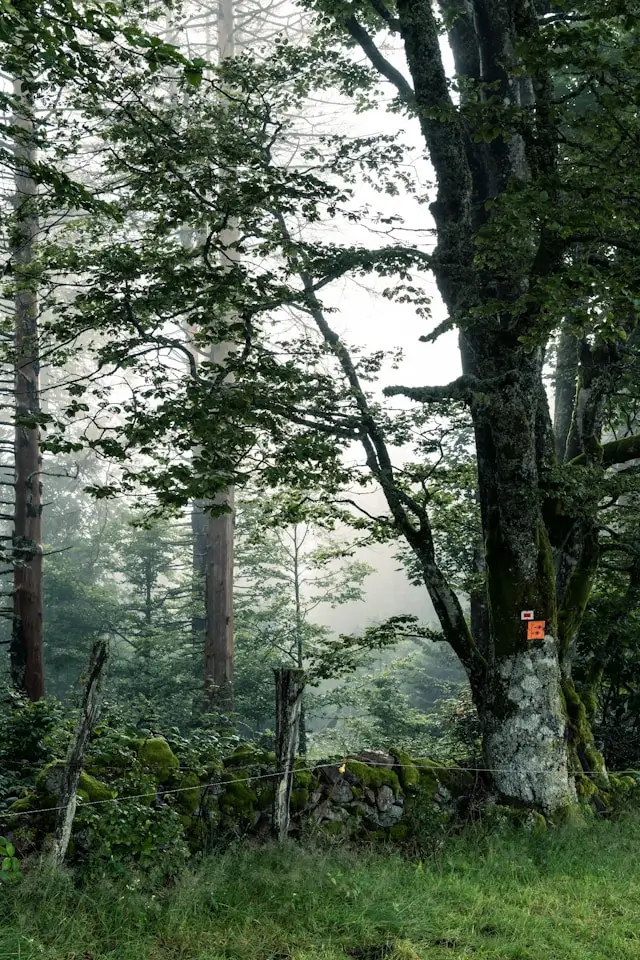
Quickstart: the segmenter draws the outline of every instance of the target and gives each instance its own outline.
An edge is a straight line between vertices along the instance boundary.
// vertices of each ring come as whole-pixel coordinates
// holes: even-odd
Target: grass
[[[449,843],[436,863],[414,863],[393,854],[381,855],[337,847],[314,852],[292,846],[237,850],[205,862],[170,887],[153,889],[146,880],[128,874],[78,889],[70,876],[27,875],[19,886],[0,888],[0,960],[303,960],[529,960],[627,960],[640,957],[640,872],[636,855],[640,838],[640,817],[594,824],[590,829],[559,831],[547,834],[460,838]]]

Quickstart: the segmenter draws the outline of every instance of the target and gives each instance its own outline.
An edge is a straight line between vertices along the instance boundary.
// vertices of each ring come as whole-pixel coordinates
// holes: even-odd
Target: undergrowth
[[[394,853],[382,854],[339,845],[313,850],[293,846],[234,849],[219,857],[208,857],[170,886],[125,871],[82,886],[71,873],[50,874],[28,869],[20,884],[2,889],[0,899],[0,960],[234,960],[445,960],[629,960],[640,957],[640,877],[634,852],[640,839],[640,817],[628,816],[616,821],[597,822],[587,829],[567,829],[538,834],[485,835],[479,832],[449,840],[433,862],[411,862]]]

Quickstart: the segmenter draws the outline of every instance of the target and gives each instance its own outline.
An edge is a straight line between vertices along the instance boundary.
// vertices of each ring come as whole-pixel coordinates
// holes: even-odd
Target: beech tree
[[[486,765],[501,796],[548,810],[576,801],[576,776],[582,789],[606,784],[606,769],[593,741],[586,709],[571,677],[573,651],[598,565],[602,517],[612,485],[611,468],[640,454],[638,436],[602,443],[603,407],[628,382],[637,348],[637,116],[629,104],[640,83],[635,54],[635,23],[621,10],[586,2],[566,13],[506,0],[466,4],[370,0],[314,0],[303,5],[317,14],[318,33],[307,46],[282,45],[261,64],[246,57],[215,75],[207,70],[179,117],[154,105],[123,103],[110,133],[116,170],[126,173],[120,207],[144,210],[147,222],[137,245],[119,241],[70,258],[93,278],[73,310],[119,336],[100,352],[102,361],[128,358],[144,343],[169,352],[182,347],[167,331],[178,309],[196,318],[204,342],[237,341],[231,384],[213,364],[204,364],[171,389],[149,369],[154,403],[130,407],[125,441],[147,450],[160,435],[181,452],[198,445],[198,456],[175,464],[167,454],[142,475],[167,507],[216,491],[255,470],[271,483],[320,486],[347,513],[340,490],[362,472],[345,466],[340,450],[360,443],[368,473],[387,499],[388,515],[363,519],[373,537],[403,536],[440,621],[441,633],[465,667],[481,724]],[[435,172],[437,197],[430,207],[437,238],[435,250],[393,242],[374,249],[306,240],[299,226],[344,212],[356,176],[397,191],[402,150],[391,138],[324,137],[296,167],[274,156],[274,143],[296,133],[287,118],[310,93],[333,86],[365,108],[382,79],[395,89],[393,108],[415,117]],[[448,387],[390,388],[418,404],[413,414],[382,407],[367,386],[380,361],[349,349],[330,324],[319,294],[332,280],[351,272],[397,278],[396,292],[425,312],[419,269],[433,272],[449,316],[427,339],[458,329],[463,375]],[[473,434],[473,468],[459,471],[472,527],[470,602],[467,613],[434,526],[433,475],[438,446],[427,426],[436,418],[468,420]],[[239,227],[238,252],[253,255],[223,272],[214,259],[221,227],[232,214]],[[207,239],[199,253],[179,251],[166,237],[187,213],[204,227]],[[317,333],[286,339],[270,319],[282,305],[300,311]],[[408,63],[406,75],[384,54],[381,35],[388,32]],[[544,383],[557,350],[557,392],[553,419]],[[399,465],[396,447],[417,435],[416,463]],[[455,56],[456,78],[447,77],[440,46],[444,31]],[[234,170],[212,196],[209,187],[222,163]],[[237,91],[231,108],[220,111],[219,88]],[[529,640],[525,611],[532,611],[541,631]],[[111,436],[100,443],[126,457],[124,447]],[[370,64],[354,63],[354,51]]]

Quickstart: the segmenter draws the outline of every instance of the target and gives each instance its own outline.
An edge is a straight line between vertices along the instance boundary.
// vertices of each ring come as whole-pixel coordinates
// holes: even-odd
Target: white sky
[[[446,334],[433,344],[420,343],[419,337],[427,333],[447,317],[433,278],[425,276],[424,283],[432,299],[430,322],[419,316],[411,305],[398,303],[382,298],[380,291],[390,284],[388,279],[344,280],[331,286],[322,296],[324,303],[337,311],[329,316],[331,324],[347,342],[365,346],[369,351],[402,349],[405,356],[397,371],[388,366],[383,370],[379,385],[380,390],[391,383],[412,385],[443,384],[459,377],[461,370],[456,331]],[[327,605],[317,609],[317,619],[340,632],[355,632],[372,623],[397,614],[413,614],[433,623],[436,617],[425,587],[412,586],[394,558],[396,545],[380,545],[361,552],[360,557],[377,569],[366,582],[366,602],[355,602],[333,610]],[[373,114],[348,117],[349,129],[358,134],[365,134],[375,130],[386,134],[402,128],[405,132],[404,139],[414,147],[421,183],[433,179],[432,170],[424,157],[422,140],[416,121],[380,110]],[[368,202],[381,213],[399,215],[413,228],[429,231],[434,226],[427,205],[419,205],[409,196],[390,197],[378,194],[368,186],[358,190],[357,203]],[[383,511],[382,496],[368,498],[367,509]],[[429,234],[422,234],[418,241],[423,249],[432,250],[433,240]],[[403,402],[394,397],[385,402],[396,406]],[[362,235],[354,233],[354,242],[362,242]],[[407,242],[412,242],[411,234],[407,234]]]

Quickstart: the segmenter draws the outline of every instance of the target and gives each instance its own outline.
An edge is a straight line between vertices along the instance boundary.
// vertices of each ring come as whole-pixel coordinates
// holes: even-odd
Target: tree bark
[[[191,623],[192,642],[196,648],[203,648],[206,627],[206,582],[207,560],[207,528],[208,524],[204,501],[193,501],[191,515],[193,588],[192,593],[193,609]]]
[[[561,329],[557,352],[555,392],[554,425],[557,461],[561,463],[572,457],[567,455],[569,438],[573,419],[576,396],[578,375],[578,339],[565,320]]]
[[[40,435],[37,420],[40,412],[39,363],[39,314],[36,248],[39,232],[36,185],[30,172],[35,161],[33,99],[24,82],[16,80],[13,89],[16,102],[14,149],[15,153],[15,219],[11,242],[11,256],[15,279],[15,495],[13,542],[14,564],[13,624],[10,651],[12,684],[35,702],[45,695],[42,622],[42,553],[41,530],[42,498]]]
[[[233,607],[234,531],[234,490],[231,486],[215,502],[229,508],[229,512],[208,519],[206,597],[206,627],[204,664],[205,686],[205,710],[227,713],[233,710],[234,625]]]

